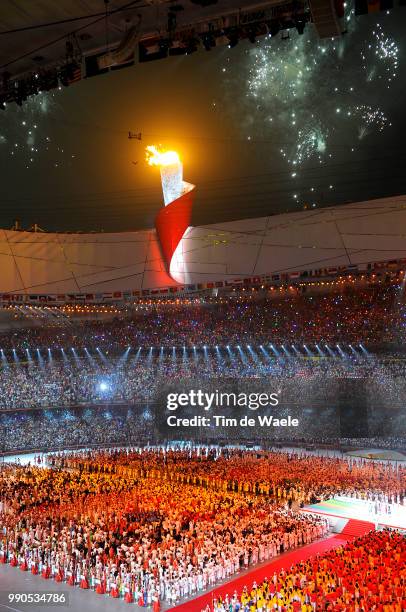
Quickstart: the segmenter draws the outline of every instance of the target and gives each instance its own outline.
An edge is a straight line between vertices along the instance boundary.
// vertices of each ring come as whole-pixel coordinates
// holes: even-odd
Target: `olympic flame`
[[[172,165],[181,163],[178,153],[174,151],[164,151],[154,145],[146,146],[146,158],[149,165],[159,167]]]
[[[169,204],[181,196],[184,190],[183,179],[183,165],[177,152],[173,151],[164,151],[162,148],[151,145],[146,148],[146,159],[149,165],[160,167],[161,180],[165,206]]]

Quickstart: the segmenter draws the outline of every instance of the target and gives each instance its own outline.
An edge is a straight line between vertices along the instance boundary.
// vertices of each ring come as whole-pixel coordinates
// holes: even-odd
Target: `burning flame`
[[[180,163],[180,159],[178,153],[174,151],[165,151],[152,145],[146,147],[146,159],[149,165],[154,166],[159,166],[159,167],[172,165]]]

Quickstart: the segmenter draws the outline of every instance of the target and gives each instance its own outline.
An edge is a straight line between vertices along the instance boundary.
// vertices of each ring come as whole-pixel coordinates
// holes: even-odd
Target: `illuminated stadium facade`
[[[191,189],[157,213],[156,228],[134,232],[77,234],[47,233],[1,230],[0,263],[1,267],[0,294],[3,303],[39,301],[62,302],[78,300],[96,301],[129,300],[143,296],[155,296],[231,286],[239,286],[245,282],[258,283],[320,275],[321,270],[333,272],[365,270],[373,263],[406,259],[406,237],[401,230],[406,222],[406,195],[321,209],[194,227],[190,227],[194,190]]]

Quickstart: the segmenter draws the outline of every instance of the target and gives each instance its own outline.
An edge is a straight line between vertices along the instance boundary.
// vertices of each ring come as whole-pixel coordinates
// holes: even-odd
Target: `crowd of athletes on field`
[[[265,612],[269,610],[290,610],[294,612],[312,612],[316,610],[375,610],[383,612],[401,612],[406,609],[406,577],[404,568],[406,563],[406,538],[397,532],[385,530],[379,532],[373,531],[358,539],[324,554],[296,564],[287,571],[275,572],[259,584],[255,582],[243,588],[242,592],[235,591],[222,597],[216,597],[213,605],[206,608],[205,612]]]
[[[6,465],[0,470],[0,558],[20,569],[103,594],[159,609],[161,602],[173,606],[183,598],[192,596],[233,576],[241,570],[323,537],[328,529],[326,520],[298,513],[298,505],[341,494],[373,500],[383,506],[405,503],[406,473],[403,466],[309,455],[302,453],[224,451],[199,449],[194,451],[128,450],[105,451],[55,455],[47,459],[49,467]],[[321,599],[334,592],[332,599],[343,596],[343,592],[335,582],[322,581],[302,596],[316,592]],[[281,599],[293,593],[283,584],[277,591]],[[398,562],[399,541],[392,540],[395,558]],[[345,579],[344,565],[337,563],[336,569]],[[256,597],[269,594],[262,584]],[[385,597],[399,596],[393,588]],[[297,596],[304,586],[295,584]],[[377,582],[377,576],[371,569],[371,580]]]

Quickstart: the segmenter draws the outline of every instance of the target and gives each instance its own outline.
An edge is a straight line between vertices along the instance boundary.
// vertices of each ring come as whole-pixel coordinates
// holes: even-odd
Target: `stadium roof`
[[[120,233],[80,234],[39,233],[0,230],[0,302],[40,300],[41,295],[51,300],[64,302],[77,295],[84,299],[88,294],[99,300],[137,296],[176,291],[183,286],[193,286],[200,288],[238,283],[254,278],[285,274],[290,278],[299,276],[301,272],[313,273],[321,269],[344,267],[351,270],[364,269],[370,263],[406,259],[406,238],[402,230],[406,222],[406,196],[394,197],[333,207],[189,228],[177,247],[176,266],[170,274],[155,229]]]
[[[287,5],[286,0],[193,0],[170,0],[107,0],[62,0],[36,0],[32,3],[25,0],[2,0],[0,15],[0,74],[8,73],[13,78],[18,77],[65,60],[67,53],[66,42],[71,42],[75,50],[84,55],[106,50],[106,42],[111,49],[122,41],[127,30],[141,18],[139,33],[141,37],[162,35],[168,31],[168,11],[175,12],[178,26],[192,25],[202,21],[206,21],[245,9],[261,10],[272,5]],[[108,31],[106,37],[106,6],[108,11]]]

